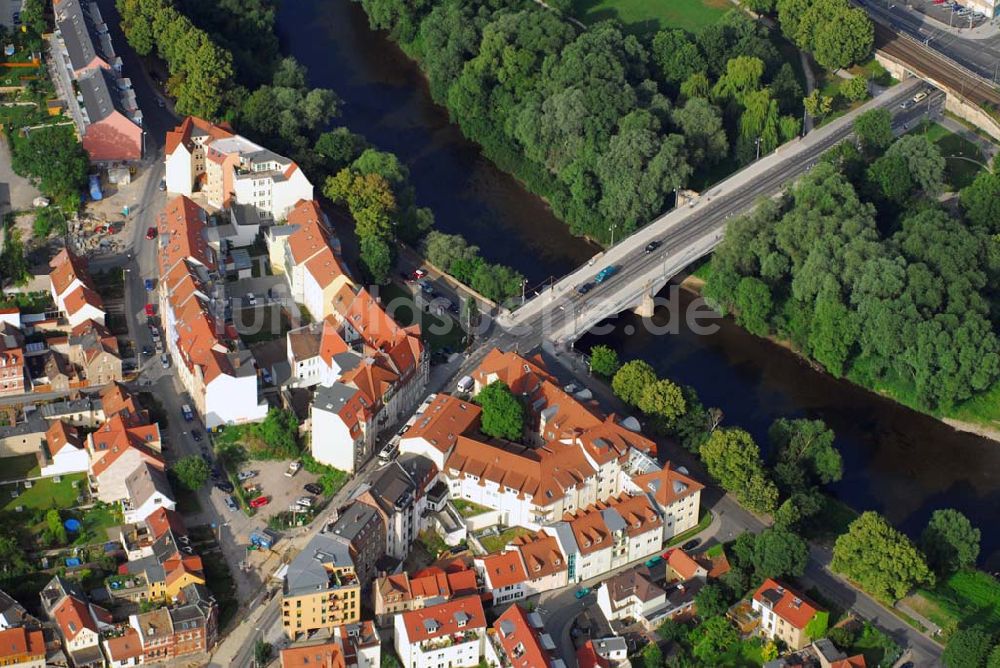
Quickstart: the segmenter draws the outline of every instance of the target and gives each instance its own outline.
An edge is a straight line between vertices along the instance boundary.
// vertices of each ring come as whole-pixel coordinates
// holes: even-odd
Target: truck
[[[193,411],[189,405],[185,404],[181,407],[182,416],[185,420],[189,422],[193,421],[194,417]]]

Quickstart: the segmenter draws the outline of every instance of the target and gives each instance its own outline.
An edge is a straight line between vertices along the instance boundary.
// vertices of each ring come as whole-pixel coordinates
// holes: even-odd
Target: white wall
[[[445,470],[444,463],[449,453],[443,453],[428,441],[422,437],[418,438],[406,438],[404,435],[399,442],[400,454],[411,454],[423,456],[435,463],[439,470]]]
[[[176,505],[173,500],[159,492],[155,492],[140,507],[124,511],[124,521],[127,523],[137,523],[143,521],[154,512],[161,507],[172,511],[176,509]]]
[[[41,477],[48,477],[73,473],[85,472],[89,470],[89,453],[84,449],[78,449],[69,445],[65,445],[57,454],[53,456],[53,463],[48,466],[42,467],[40,473]]]
[[[237,377],[220,374],[205,389],[205,408],[203,416],[206,428],[210,429],[222,424],[236,424],[261,420],[266,416],[268,408],[267,402],[258,402],[257,378],[255,374]]]
[[[348,427],[337,413],[320,409],[314,406],[310,410],[312,427],[312,442],[311,446],[313,457],[319,462],[350,473],[354,473],[354,458],[355,444]]]
[[[272,192],[272,215],[276,221],[287,217],[288,212],[299,199],[313,200],[314,196],[314,190],[312,185],[306,177],[301,168],[297,168],[287,180],[275,183]]]
[[[700,510],[700,490],[687,497],[678,501],[663,509],[664,514],[663,529],[663,540],[667,540],[696,526],[698,522]]]
[[[189,196],[192,194],[192,189],[195,176],[193,165],[193,157],[182,142],[175,148],[174,152],[166,157],[165,164],[166,171],[165,175],[168,192],[181,194]]]
[[[323,290],[316,281],[311,273],[302,266],[302,289],[303,295],[302,302],[306,307],[312,316],[318,320],[325,317],[325,312],[324,295]]]

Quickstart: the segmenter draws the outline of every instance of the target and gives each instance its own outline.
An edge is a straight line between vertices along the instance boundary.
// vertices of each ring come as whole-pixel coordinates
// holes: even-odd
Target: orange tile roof
[[[699,571],[705,570],[699,563],[682,549],[670,549],[666,554],[666,560],[669,565],[684,582],[695,577]]]
[[[607,660],[597,654],[592,640],[587,640],[577,651],[576,655],[578,668],[609,668],[610,664]]]
[[[494,347],[487,355],[473,373],[473,377],[483,385],[489,384],[490,380],[493,376],[507,384],[515,394],[522,394],[526,392],[532,394],[537,390],[543,380],[554,382],[555,378],[548,372],[540,356],[530,359],[525,358],[512,351],[506,352]]]
[[[471,569],[465,569],[460,571],[450,572],[446,574],[448,584],[452,597],[457,597],[476,594],[478,591],[478,584],[475,571]]]
[[[665,508],[678,500],[702,490],[705,486],[700,483],[674,469],[668,460],[660,470],[645,474],[634,476],[632,481],[644,492],[649,493],[660,506]]]
[[[507,487],[518,491],[521,496],[531,496],[534,505],[543,506],[552,503],[596,474],[596,470],[589,463],[578,446],[554,442],[542,447],[533,449],[525,448],[518,452],[496,445],[484,443],[464,436],[458,436],[454,449],[444,466],[463,475],[473,475],[482,480],[489,480],[501,487]]]
[[[859,654],[851,657],[831,662],[830,668],[866,668],[866,660],[863,654]]]
[[[567,569],[563,555],[555,537],[540,530],[533,535],[528,536],[524,535],[516,537],[512,543],[520,553],[526,567],[526,571],[529,579],[538,579]]]
[[[145,521],[154,539],[158,539],[169,530],[173,531],[176,535],[186,535],[186,529],[180,514],[174,511],[159,507],[145,519]]]
[[[189,258],[212,270],[217,267],[215,255],[207,242],[204,232],[207,227],[206,214],[202,208],[188,197],[181,195],[168,201],[159,223],[159,238],[157,242],[158,256],[161,275],[166,275],[175,264]]]
[[[174,312],[176,320],[177,346],[183,361],[190,370],[199,367],[206,385],[220,375],[234,375],[234,371],[227,355],[228,350],[216,336],[220,329],[216,320],[207,311],[203,310],[199,300],[191,300]]]
[[[510,551],[488,555],[482,559],[484,574],[493,589],[498,589],[524,582],[528,578],[521,560],[520,554],[516,549]]]
[[[396,366],[396,371],[405,378],[414,369],[423,350],[418,324],[403,328],[388,315],[366,289],[361,288],[345,314],[344,319],[368,347],[388,354]]]
[[[315,645],[282,649],[280,653],[280,662],[281,668],[346,668],[343,650],[338,642],[334,641]]]
[[[143,460],[161,470],[165,468],[164,460],[148,448],[150,442],[158,442],[160,438],[159,430],[156,424],[129,425],[121,415],[115,415],[105,422],[97,431],[92,433],[93,449],[91,469],[91,475],[98,477],[108,470],[115,461],[131,449],[141,454]]]
[[[143,656],[143,648],[137,631],[133,628],[129,627],[123,635],[105,640],[107,649],[111,659],[116,662],[122,662]]]
[[[55,290],[56,294],[61,296],[75,280],[79,280],[83,284],[93,288],[93,284],[89,274],[87,261],[67,248],[63,248],[50,262],[51,271],[50,280]]]
[[[493,625],[495,632],[512,668],[543,668],[550,665],[550,656],[548,651],[542,646],[540,636],[537,630],[531,625],[525,612],[519,605],[514,604],[501,615]]]
[[[140,415],[142,412],[131,393],[122,385],[118,383],[114,383],[109,386],[101,393],[102,408],[107,420],[113,416],[125,413],[124,417],[130,417]]]
[[[632,495],[622,494],[617,497],[613,497],[607,500],[594,504],[597,509],[612,508],[620,515],[627,525],[626,531],[631,538],[662,527],[662,519],[653,506],[646,494]]]
[[[469,596],[456,599],[437,605],[418,610],[401,613],[409,642],[420,642],[431,639],[448,636],[464,631],[486,628],[486,621],[481,599],[477,596]],[[464,624],[459,627],[459,619],[464,620]]]
[[[451,593],[447,577],[443,572],[437,572],[415,577],[409,580],[409,589],[411,597],[442,597],[446,598],[450,597]]]
[[[55,420],[46,432],[46,440],[48,444],[49,452],[53,457],[66,446],[70,446],[76,449],[82,449],[82,440],[78,430],[72,425],[61,420]]]
[[[85,628],[98,633],[97,623],[88,604],[72,595],[66,595],[53,612],[56,622],[66,639],[71,642]]]
[[[298,227],[287,239],[292,258],[295,264],[302,264],[324,249],[330,251],[327,231],[322,223],[322,212],[316,200],[298,200],[287,215],[287,223]]]
[[[85,285],[81,285],[67,294],[63,299],[66,311],[70,315],[77,313],[83,308],[88,305],[103,311],[104,308],[103,301],[98,293]]]
[[[476,405],[442,393],[436,396],[405,434],[405,438],[423,438],[440,451],[445,453],[455,445],[458,437],[472,428],[477,423],[482,410]]]
[[[342,375],[341,382],[353,385],[365,396],[371,405],[380,404],[383,397],[393,386],[399,380],[399,376],[390,369],[386,368],[384,359],[380,356],[371,356],[365,358],[355,367]]]
[[[192,132],[196,129],[214,139],[229,137],[233,136],[229,129],[227,124],[217,125],[203,119],[189,115],[173,130],[166,133],[165,152],[169,157],[179,145],[184,144],[190,151],[193,146],[191,139]]]
[[[579,552],[584,555],[598,551],[605,548],[610,548],[612,543],[612,533],[605,522],[601,514],[591,507],[586,510],[580,510],[565,514],[563,518],[569,525],[575,539]]]
[[[324,321],[320,340],[319,353],[321,357],[327,366],[331,366],[333,357],[344,352],[349,352],[350,348],[341,336],[335,323],[332,316],[328,316]]]
[[[325,247],[316,253],[305,263],[305,267],[319,286],[324,289],[334,282],[339,276],[346,276],[346,272],[330,248]]]
[[[754,593],[753,599],[757,601],[767,601],[771,604],[771,608],[776,615],[799,630],[803,630],[821,608],[799,594],[790,590],[784,585],[773,579],[768,578]]]
[[[0,659],[13,659],[26,656],[31,657],[44,657],[46,653],[44,638],[42,631],[38,630],[30,631],[22,627],[13,627],[0,632]]]

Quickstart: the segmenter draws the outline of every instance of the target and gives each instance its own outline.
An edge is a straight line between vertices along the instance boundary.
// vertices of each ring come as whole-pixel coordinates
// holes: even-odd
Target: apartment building
[[[159,221],[158,256],[160,268],[160,311],[166,345],[173,359],[177,374],[209,429],[221,425],[257,421],[266,416],[268,404],[259,398],[257,374],[250,351],[243,346],[235,329],[226,319],[224,282],[219,278],[217,257],[206,240],[207,217],[204,210],[187,197],[181,196],[170,200]]]
[[[647,473],[636,475],[626,479],[624,489],[633,494],[646,494],[655,504],[656,509],[663,519],[664,539],[666,541],[698,525],[700,510],[700,494],[704,486],[687,475],[686,469],[675,468],[668,461],[660,469]]]
[[[234,205],[251,205],[256,209],[262,220],[277,221],[284,219],[297,201],[313,199],[313,186],[295,162],[233,133],[225,126],[219,126],[195,117],[188,117],[176,128],[166,136],[166,178],[168,191],[190,196],[198,189],[210,205],[219,208],[229,208]]]
[[[386,526],[380,513],[376,508],[365,503],[355,502],[341,510],[337,519],[326,528],[327,534],[347,545],[356,576],[360,580],[362,590],[367,591],[378,573],[377,562],[385,555],[386,543]]]
[[[15,627],[0,631],[0,666],[7,668],[44,668],[46,664],[46,647],[42,630],[31,630],[21,627]]]
[[[117,338],[102,324],[93,320],[87,320],[73,329],[67,340],[66,353],[69,361],[76,369],[79,375],[85,380],[88,387],[102,386],[123,380],[123,368]]]
[[[166,467],[160,454],[161,438],[157,423],[147,424],[134,417],[126,418],[121,415],[114,415],[96,430],[87,436],[87,448],[90,458],[90,483],[98,498],[106,503],[116,503],[129,498],[126,482],[129,475],[145,462],[161,470]]]
[[[437,605],[452,599],[466,596],[477,595],[479,591],[476,571],[463,566],[444,570],[438,567],[430,567],[415,573],[412,577],[404,571],[398,574],[379,576],[373,587],[375,613],[380,617]]]
[[[51,621],[55,624],[62,639],[64,651],[76,667],[103,666],[104,658],[100,647],[101,631],[109,627],[113,621],[110,612],[100,606],[90,603],[79,586],[56,575],[43,589],[40,595],[43,609]]]
[[[82,434],[78,428],[64,421],[57,420],[52,422],[45,435],[45,448],[47,464],[41,467],[40,475],[45,477],[85,472],[89,470],[89,457]]]
[[[769,578],[754,592],[751,602],[752,610],[760,615],[759,632],[765,638],[783,641],[791,650],[799,650],[812,641],[806,632],[807,627],[817,614],[824,613],[823,609],[800,594],[790,589],[784,584]]]
[[[105,637],[102,641],[102,648],[108,664],[112,668],[125,668],[142,664],[144,655],[139,634],[134,628],[129,627],[110,637]]]
[[[0,396],[20,395],[26,392],[30,385],[26,385],[26,370],[24,344],[24,338],[21,330],[7,323],[0,323]]]
[[[513,549],[519,552],[524,566],[526,575],[523,586],[525,596],[531,596],[546,591],[563,587],[568,584],[568,573],[566,559],[555,536],[540,530],[534,534],[518,536],[509,544],[508,549]]]
[[[378,472],[369,489],[357,497],[357,501],[368,504],[378,511],[385,526],[386,539],[385,554],[394,559],[405,560],[413,543],[422,527],[422,517],[427,506],[426,492],[437,479],[438,470],[430,460],[416,455],[402,455]]]
[[[126,523],[142,522],[155,511],[161,508],[171,511],[176,509],[175,498],[164,470],[155,466],[151,466],[148,462],[141,462],[126,479],[125,484],[128,496],[122,500],[123,514]]]
[[[520,552],[516,550],[510,550],[475,559],[476,570],[481,574],[484,592],[493,605],[500,605],[519,600],[525,597],[526,593],[524,586],[527,576]]]
[[[459,436],[478,430],[481,410],[477,405],[446,394],[441,393],[428,397],[409,421],[407,430],[401,436],[399,443],[400,453],[408,453],[423,456],[431,460],[443,472],[445,468],[445,462],[456,446]]]
[[[394,639],[396,651],[404,668],[437,668],[442,665],[456,667],[477,666],[486,653],[486,637],[487,625],[481,601],[476,595],[454,599],[437,605],[399,614],[394,619]]]
[[[344,625],[335,628],[332,641],[282,649],[280,653],[280,668],[378,668],[381,664],[381,644],[374,625],[370,620],[357,623]]]
[[[492,665],[501,665],[513,668],[564,668],[565,663],[557,654],[556,644],[550,635],[545,631],[541,617],[537,612],[528,613],[518,604],[509,607],[494,623],[488,637],[487,661]]]
[[[695,614],[695,596],[706,583],[705,577],[698,577],[672,584],[654,580],[647,566],[638,566],[613,576],[601,584],[596,590],[598,606],[608,621],[636,620],[651,631],[668,619],[681,619]]]
[[[296,202],[287,215],[287,224],[269,227],[265,236],[271,266],[275,273],[283,274],[288,282],[292,298],[298,303],[304,305],[315,320],[320,321],[337,312],[338,295],[353,297],[354,285],[346,269],[334,253],[332,228],[317,201],[304,199]]]
[[[351,556],[349,543],[338,536],[327,533],[320,533],[315,536],[289,565],[284,581],[282,597],[282,623],[286,635],[293,640],[301,634],[321,630],[331,632],[338,626],[359,622],[360,616],[361,585]]]
[[[50,262],[50,289],[55,304],[71,328],[75,328],[90,320],[105,325],[105,311],[103,302],[90,276],[86,260],[77,256],[68,248],[63,248]]]
[[[160,663],[210,651],[216,643],[218,634],[218,609],[215,599],[204,586],[192,584],[183,588],[173,606],[131,615],[128,623],[138,636],[142,652],[141,663]]]

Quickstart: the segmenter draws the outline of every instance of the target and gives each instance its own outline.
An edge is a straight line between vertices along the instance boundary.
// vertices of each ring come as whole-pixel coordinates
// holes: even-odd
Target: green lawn
[[[906,598],[905,602],[916,611],[941,627],[946,637],[958,627],[981,625],[994,632],[1000,630],[1000,581],[984,572],[975,570],[967,570],[956,573],[930,590],[921,590]]]
[[[69,509],[77,506],[77,495],[86,494],[86,474],[80,473],[63,476],[58,484],[51,478],[33,481],[31,489],[25,489],[23,483],[17,485],[20,493],[15,499],[10,495],[14,485],[0,485],[0,510],[8,510],[13,511],[16,506],[23,506],[26,510],[35,509],[47,510],[52,508],[61,509]],[[78,488],[73,487],[74,481],[79,481]]]
[[[978,146],[965,138],[953,133],[936,123],[923,124],[922,129],[926,134],[927,138],[938,146],[946,160],[946,181],[956,191],[972,183],[976,175],[982,168],[981,164],[986,162]]]
[[[463,499],[453,499],[452,504],[458,512],[463,518],[466,518],[481,514],[489,511],[491,509]]]
[[[429,530],[424,530],[418,534],[418,540],[430,556],[432,560],[437,558],[440,553],[448,549],[448,545],[444,541],[437,533]]]
[[[630,33],[647,33],[666,28],[679,28],[695,33],[714,23],[725,13],[734,7],[728,0],[574,0],[573,11],[574,15],[585,23],[591,24],[600,21],[615,18],[621,21]]]
[[[681,544],[701,532],[708,528],[712,520],[712,513],[707,510],[703,510],[698,524],[694,527],[676,536],[668,541],[666,547],[672,547]]]
[[[532,534],[532,532],[527,529],[520,527],[512,527],[502,532],[498,535],[481,537],[479,541],[487,552],[491,553],[498,552],[504,548],[509,542],[520,536]]]
[[[983,425],[995,429],[1000,429],[1000,382],[993,385],[987,390],[961,403],[952,410],[947,416],[959,420]]]
[[[72,515],[81,521],[82,529],[72,545],[102,544],[108,541],[107,529],[122,524],[123,519],[120,507],[102,504],[86,511],[81,517],[78,512]]]
[[[0,480],[4,481],[17,480],[22,480],[26,478],[38,476],[40,472],[36,455],[32,454],[26,454],[10,457],[0,458]]]

